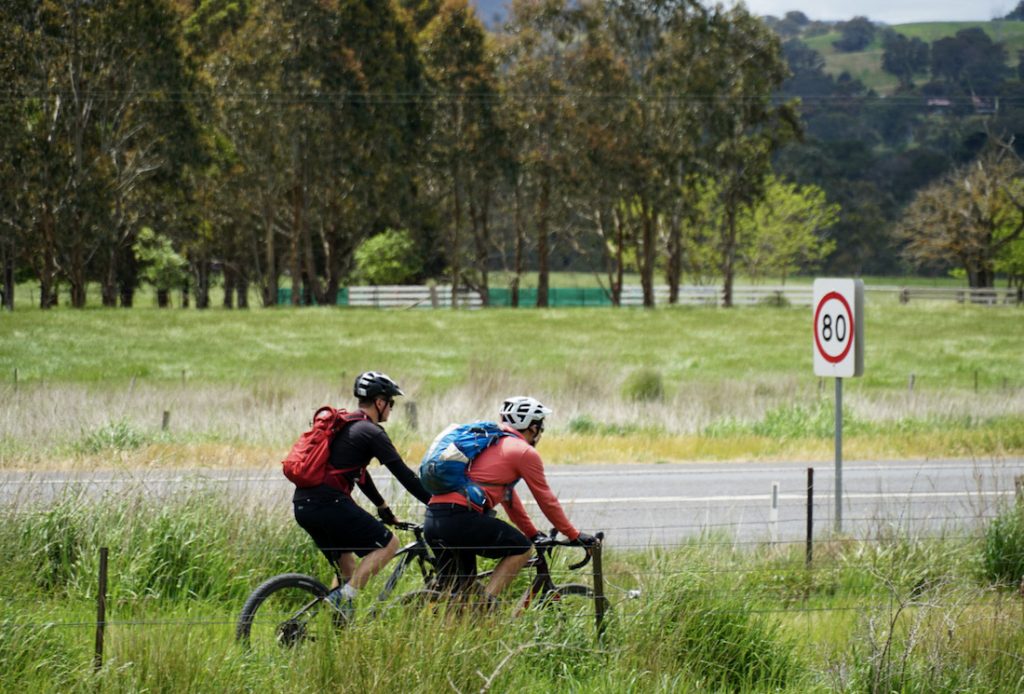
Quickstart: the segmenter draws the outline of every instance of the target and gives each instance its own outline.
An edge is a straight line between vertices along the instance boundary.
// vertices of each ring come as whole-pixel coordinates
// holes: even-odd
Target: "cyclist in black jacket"
[[[310,488],[296,488],[293,498],[294,514],[297,522],[312,538],[328,560],[339,567],[345,585],[334,585],[327,598],[347,622],[354,616],[354,599],[359,591],[395,554],[398,548],[398,538],[379,521],[359,506],[351,497],[352,488],[356,485],[377,508],[377,514],[384,523],[393,524],[397,519],[373,483],[367,468],[373,457],[385,465],[408,492],[426,505],[431,496],[423,487],[418,477],[405,463],[380,424],[387,421],[395,403],[394,398],[404,394],[397,384],[385,374],[371,371],[360,374],[354,382],[354,395],[367,419],[348,424],[331,441],[329,465],[346,472],[340,475],[341,488],[325,484]],[[356,555],[362,558],[357,566]]]

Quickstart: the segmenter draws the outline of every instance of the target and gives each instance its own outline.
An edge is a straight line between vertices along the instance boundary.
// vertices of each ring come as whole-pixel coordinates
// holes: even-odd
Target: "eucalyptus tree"
[[[632,155],[626,166],[619,168],[620,191],[627,204],[617,208],[630,213],[621,217],[621,224],[636,225],[632,233],[645,306],[654,306],[654,278],[664,238],[667,242],[666,275],[670,285],[670,301],[676,302],[681,275],[683,247],[681,237],[684,220],[692,214],[694,184],[701,171],[701,128],[705,118],[705,101],[695,97],[714,76],[707,73],[715,68],[707,38],[708,11],[701,4],[688,0],[618,0],[598,5],[605,12],[611,38],[624,67],[627,85],[621,93],[629,98],[619,148]]]
[[[580,40],[572,10],[563,0],[515,0],[512,4],[503,50],[506,106],[511,139],[515,144],[518,171],[516,176],[514,193],[519,219],[516,226],[531,225],[535,233],[538,274],[537,305],[543,307],[549,304],[550,256],[557,229],[566,227],[570,181],[579,153],[573,149],[570,134],[575,125],[574,106],[567,74],[569,52]],[[522,257],[523,247],[517,243],[517,257]]]
[[[456,305],[456,295],[463,278],[477,290],[486,304],[488,293],[488,265],[492,249],[491,220],[497,190],[509,172],[505,134],[498,121],[498,88],[495,57],[487,44],[486,32],[466,0],[452,0],[443,5],[418,37],[429,83],[432,123],[427,149],[427,161],[431,174],[428,179],[439,192],[447,228],[446,246],[452,282],[452,306]],[[467,253],[467,241],[472,245],[472,274],[463,268],[463,258]]]
[[[723,213],[716,235],[716,252],[719,273],[723,280],[723,301],[726,306],[732,306],[732,291],[740,242],[738,222],[741,214],[763,198],[767,177],[771,170],[771,156],[779,147],[799,134],[800,126],[793,102],[775,103],[772,97],[788,74],[778,37],[740,5],[728,10],[717,7],[709,12],[706,28],[706,53],[712,60],[705,74],[711,77],[696,95],[705,102],[705,111],[702,117],[702,146],[708,169],[715,177]]]
[[[29,135],[27,128],[26,111],[32,86],[28,81],[32,48],[31,36],[21,22],[31,4],[30,0],[11,0],[8,12],[0,13],[0,74],[6,79],[6,92],[0,100],[0,262],[2,307],[12,311],[14,306],[15,277],[24,256],[22,249],[32,247],[27,232],[30,225],[26,207],[27,177],[23,175]]]
[[[54,303],[54,283],[59,273],[70,285],[72,306],[85,306],[86,283],[97,276],[103,282],[105,303],[112,304],[120,257],[129,249],[139,219],[153,212],[146,208],[145,188],[175,176],[182,160],[194,153],[188,105],[178,97],[187,86],[189,70],[180,51],[178,16],[168,0],[125,0],[97,3],[75,1],[69,2],[11,3],[4,23],[20,33],[30,54],[23,67],[20,122],[27,136],[21,170],[28,176],[24,222],[31,226],[35,242],[31,253],[41,288],[41,306]]]
[[[232,173],[241,186],[232,194],[249,197],[246,224],[257,218],[263,237],[259,276],[265,306],[276,302],[278,276],[286,265],[292,280],[292,301],[332,302],[357,242],[396,219],[384,219],[413,195],[413,176],[405,162],[414,159],[424,125],[419,112],[419,97],[423,92],[421,67],[408,24],[396,15],[391,5],[367,0],[341,0],[326,2],[253,0],[241,16],[227,25],[204,63],[218,106],[218,126],[229,142],[236,164]],[[196,29],[196,37],[211,45],[208,33]]]
[[[571,78],[573,90],[575,124],[570,133],[574,141],[573,147],[578,153],[570,179],[573,183],[571,198],[576,215],[588,225],[596,239],[607,284],[606,291],[613,305],[620,306],[626,264],[634,257],[635,233],[627,221],[627,206],[623,199],[637,173],[639,153],[631,138],[636,103],[633,98],[628,62],[614,39],[604,3],[589,3],[578,16],[582,38],[571,56]],[[592,245],[584,240],[578,245],[585,250]]]

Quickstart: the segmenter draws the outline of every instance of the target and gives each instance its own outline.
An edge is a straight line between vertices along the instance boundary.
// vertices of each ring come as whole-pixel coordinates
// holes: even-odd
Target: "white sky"
[[[791,10],[800,10],[812,20],[846,20],[856,16],[867,16],[871,21],[892,24],[939,21],[985,21],[1004,16],[1016,7],[1018,0],[889,0],[860,0],[856,2],[837,0],[744,0],[747,7],[756,15],[772,15],[781,17]]]

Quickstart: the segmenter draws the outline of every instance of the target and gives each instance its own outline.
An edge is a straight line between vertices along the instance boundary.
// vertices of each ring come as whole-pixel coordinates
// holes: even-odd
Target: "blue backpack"
[[[480,421],[462,425],[452,424],[437,436],[425,454],[419,469],[419,477],[425,489],[432,494],[443,494],[458,491],[465,495],[472,508],[480,510],[487,506],[487,497],[480,485],[469,478],[468,469],[473,460],[484,450],[501,438],[510,435],[497,424],[489,421]]]

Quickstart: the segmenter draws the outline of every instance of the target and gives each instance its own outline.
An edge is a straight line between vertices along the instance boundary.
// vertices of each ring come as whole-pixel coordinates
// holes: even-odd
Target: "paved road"
[[[549,466],[548,478],[576,525],[587,530],[605,529],[610,544],[621,547],[675,544],[707,533],[733,542],[804,541],[807,529],[807,465],[787,463]],[[893,530],[914,533],[962,532],[978,526],[1014,497],[1014,476],[1024,475],[1024,458],[911,462],[843,463],[843,531],[859,538]],[[291,486],[275,471],[138,471],[126,473],[97,473],[70,475],[64,473],[0,474],[0,504],[25,508],[44,503],[71,489],[97,497],[139,491],[159,500],[211,486],[229,491],[231,497],[287,510]],[[814,465],[813,530],[816,537],[828,535],[834,527],[834,466],[830,461]],[[371,471],[388,499],[401,499],[384,467],[374,466]],[[777,521],[771,511],[773,483],[778,483]],[[520,491],[528,502],[532,500],[521,483]],[[530,511],[540,521],[536,507]]]

